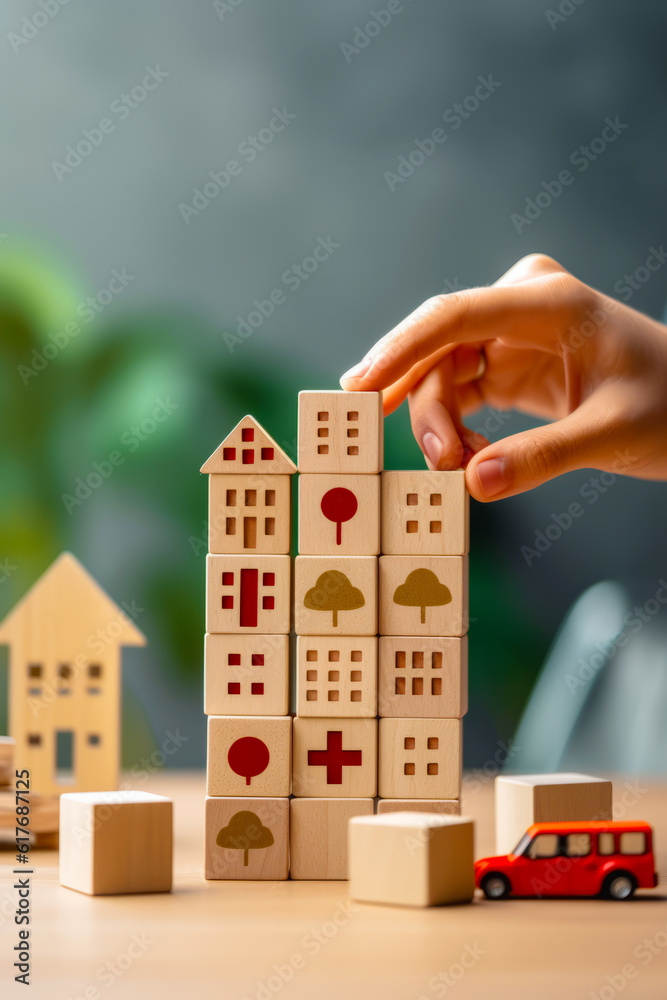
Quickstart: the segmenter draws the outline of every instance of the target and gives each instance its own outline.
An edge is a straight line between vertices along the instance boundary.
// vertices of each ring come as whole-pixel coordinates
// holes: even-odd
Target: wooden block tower
[[[291,565],[290,554],[291,500],[290,477],[296,466],[252,417],[244,417],[200,469],[209,476],[209,552],[207,562],[204,708],[208,721],[205,877],[209,879],[287,879],[288,871],[292,720],[288,714]]]
[[[347,823],[351,816],[372,814],[377,785],[377,582],[380,543],[380,478],[383,456],[382,394],[308,391],[299,394],[298,439],[299,495],[299,552],[295,566],[295,626],[297,634],[297,713],[293,726],[293,798],[291,802],[291,876],[295,879],[343,879],[347,877]]]
[[[462,717],[467,710],[468,546],[468,499],[464,472],[391,471],[382,473],[382,555],[379,561],[379,665],[378,684],[379,736],[379,813],[407,810],[460,814],[462,753]]]

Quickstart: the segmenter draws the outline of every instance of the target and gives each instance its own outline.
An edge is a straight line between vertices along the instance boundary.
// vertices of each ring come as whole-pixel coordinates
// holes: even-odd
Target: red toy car
[[[637,888],[655,888],[658,883],[652,847],[652,829],[647,822],[572,822],[538,823],[531,825],[511,854],[481,859],[475,863],[475,881],[489,899],[502,899],[510,895],[535,897],[554,896],[593,896],[599,894],[618,900],[630,898]]]

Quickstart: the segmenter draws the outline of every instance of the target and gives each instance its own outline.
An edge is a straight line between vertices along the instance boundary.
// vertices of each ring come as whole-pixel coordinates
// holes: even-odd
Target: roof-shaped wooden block
[[[97,628],[106,628],[115,646],[142,646],[146,644],[146,638],[129,617],[106,593],[75,557],[70,552],[63,552],[42,575],[0,623],[0,644],[20,645],[26,640],[31,647],[38,647],[40,635],[47,646],[58,646],[57,636],[65,637],[64,647],[78,642],[84,648],[90,648],[90,638]]]
[[[239,422],[202,466],[200,472],[208,474],[292,474],[297,471],[296,466],[259,423],[252,416],[247,415]]]

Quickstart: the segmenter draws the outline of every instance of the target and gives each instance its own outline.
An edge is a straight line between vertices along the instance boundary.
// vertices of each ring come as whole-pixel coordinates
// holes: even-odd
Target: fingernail
[[[427,431],[422,438],[422,446],[425,454],[434,470],[437,470],[442,452],[442,444],[436,435],[432,431]]]
[[[486,497],[490,498],[504,491],[509,487],[510,483],[505,460],[501,458],[486,459],[478,465],[476,470],[482,491]]]
[[[340,379],[341,383],[345,381],[363,377],[370,368],[372,359],[368,356],[366,356],[356,365],[343,374]]]

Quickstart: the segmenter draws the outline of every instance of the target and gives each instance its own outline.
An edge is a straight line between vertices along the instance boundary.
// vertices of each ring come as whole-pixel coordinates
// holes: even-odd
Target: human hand
[[[384,391],[385,416],[408,398],[413,432],[430,469],[447,470],[465,466],[468,491],[480,501],[501,499],[529,490],[563,473],[587,467],[649,479],[667,479],[667,327],[582,283],[550,257],[535,253],[520,260],[493,285],[430,298],[377,343],[358,365],[341,377],[342,388],[352,391]],[[513,409],[554,422],[489,443],[485,438],[463,426],[461,417],[488,405],[501,410]]]

